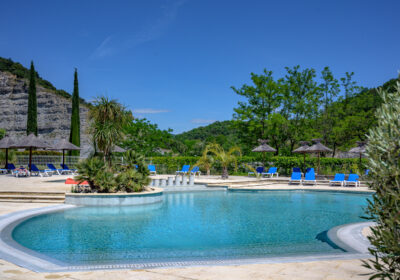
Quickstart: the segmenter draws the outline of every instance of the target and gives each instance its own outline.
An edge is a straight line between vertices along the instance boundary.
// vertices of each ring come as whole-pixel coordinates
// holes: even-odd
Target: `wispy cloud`
[[[214,122],[217,120],[208,119],[204,119],[198,118],[200,119],[192,119],[191,122],[195,124],[209,124]]]
[[[135,114],[153,114],[166,113],[171,111],[164,109],[157,109],[147,108],[143,108],[141,109],[134,109],[132,112]]]
[[[90,56],[91,59],[101,58],[112,55],[119,52],[133,48],[141,44],[155,40],[161,37],[176,17],[179,9],[187,0],[176,0],[174,1],[170,1],[165,5],[161,7],[162,12],[160,17],[150,23],[143,26],[141,30],[133,34],[128,35],[124,34],[124,35],[113,34],[106,37],[92,53]]]

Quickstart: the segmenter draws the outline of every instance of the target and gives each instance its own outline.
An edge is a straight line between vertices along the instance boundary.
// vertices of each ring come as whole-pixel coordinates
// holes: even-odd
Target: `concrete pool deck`
[[[104,270],[56,273],[36,273],[0,259],[0,279],[121,279],[367,279],[369,270],[361,266],[361,261],[356,259],[346,260],[329,260],[298,262],[253,264],[230,265],[176,267],[170,268],[160,268],[133,270]],[[65,179],[72,176],[63,176],[20,178],[1,175],[0,180],[0,191],[41,192],[64,192],[70,190],[70,186],[64,184]],[[253,178],[244,177],[236,178],[231,177],[229,181],[233,182],[233,188],[256,189],[310,189],[315,190],[370,191],[363,187],[357,188],[329,187],[324,185],[305,187],[292,185],[288,187],[287,184],[260,182]],[[0,201],[0,215],[28,209],[38,208],[58,204],[40,203],[19,203]],[[203,180],[208,180],[210,184],[227,183],[217,178],[208,178],[204,177]],[[235,182],[243,182],[240,186]],[[250,181],[253,185],[246,183]]]

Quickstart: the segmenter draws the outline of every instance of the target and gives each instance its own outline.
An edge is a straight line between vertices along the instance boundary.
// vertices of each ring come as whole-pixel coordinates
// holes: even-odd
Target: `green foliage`
[[[201,155],[206,145],[212,143],[216,143],[220,145],[227,150],[233,146],[238,146],[240,142],[239,139],[238,131],[233,125],[233,121],[223,121],[221,122],[217,121],[209,125],[200,127],[199,127],[183,133],[179,134],[174,137],[178,143],[182,143],[177,145],[180,149],[175,150],[182,155],[191,156],[197,156]]]
[[[159,149],[174,150],[174,142],[176,141],[171,134],[172,130],[160,130],[156,124],[153,124],[149,121],[145,119],[135,119],[125,125],[124,130],[126,137],[121,144],[124,148],[132,150],[139,151],[146,156],[160,155]]]
[[[358,158],[345,159],[341,158],[321,158],[321,174],[332,175],[339,172],[350,173],[350,171],[354,171],[352,166],[357,166],[359,170],[365,170],[366,159],[362,159],[362,164],[360,167]],[[162,172],[168,173],[172,173],[181,168],[185,164],[190,164],[191,166],[198,165],[202,171],[206,171],[205,167],[199,164],[198,164],[202,157],[180,156],[175,157],[152,157],[148,159],[152,163],[157,165],[157,170],[164,165],[167,169]],[[286,175],[290,175],[293,167],[303,167],[303,157],[301,156],[292,157],[282,156],[270,156],[266,158],[266,167],[270,167],[274,166],[278,167],[279,174]],[[238,157],[237,160],[238,172],[242,173],[246,173],[250,170],[246,166],[246,164],[250,165],[254,167],[262,163],[262,155],[258,154],[257,156],[246,156]],[[306,156],[306,167],[316,167],[318,158]],[[221,164],[214,159],[211,169],[218,173],[222,172]],[[234,172],[233,165],[229,169]]]
[[[9,163],[14,162],[14,164],[17,160],[17,152],[14,151],[16,150],[9,149],[8,152],[8,161]],[[0,167],[3,168],[1,167],[5,166],[6,160],[6,151],[2,149],[0,152]]]
[[[205,150],[205,154],[212,154],[214,159],[219,162],[222,168],[222,179],[227,179],[229,175],[228,174],[228,170],[229,166],[234,165],[236,171],[237,169],[237,156],[241,157],[241,151],[239,147],[233,147],[226,151],[218,144],[214,143],[206,146]]]
[[[33,61],[31,62],[30,75],[28,94],[28,102],[27,123],[27,127],[26,129],[27,135],[33,133],[37,136],[38,131],[37,118],[37,106],[36,85],[36,73],[34,67]]]
[[[139,192],[144,190],[146,185],[150,183],[148,167],[145,164],[143,156],[133,151],[128,151],[123,155],[126,161],[125,165],[118,167],[114,165],[111,168],[106,165],[104,161],[97,157],[90,158],[83,161],[79,162],[77,166],[78,172],[77,180],[82,181],[87,180],[92,192],[106,193],[115,192]],[[113,174],[117,172],[117,176]]]
[[[76,180],[81,181],[87,181],[92,191],[96,192],[100,192],[107,191],[107,187],[102,187],[104,176],[100,175],[107,172],[106,166],[104,161],[96,157],[92,157],[94,158],[89,158],[82,161],[77,164],[78,175],[75,178]],[[108,182],[106,185],[108,186]]]
[[[377,120],[377,126],[371,129],[368,138],[367,154],[368,160],[368,166],[371,171],[371,176],[372,182],[370,186],[376,191],[367,208],[367,218],[376,222],[376,226],[371,228],[373,234],[368,238],[373,246],[369,250],[374,258],[368,261],[364,261],[364,266],[373,270],[373,274],[370,279],[400,279],[400,158],[400,124],[399,120],[400,110],[400,81],[392,90],[388,89],[377,90],[383,101],[382,106],[378,109],[376,114]]]
[[[6,134],[6,130],[1,128],[0,129],[0,140],[4,138]]]
[[[0,57],[0,71],[6,71],[11,73],[15,75],[19,78],[30,80],[30,71],[19,63],[14,62],[10,59],[8,59]],[[56,94],[65,98],[71,98],[71,95],[65,91],[56,88],[48,81],[41,78],[37,72],[35,72],[35,77],[37,84],[43,87],[44,88],[51,90]],[[85,100],[80,98],[80,101],[82,104],[91,105],[85,101]]]
[[[62,155],[62,153],[61,152],[46,150],[33,150],[32,153],[32,155]],[[29,155],[30,153],[29,149],[24,151],[16,151],[15,154],[18,155]]]
[[[75,69],[74,78],[74,88],[72,98],[72,110],[71,117],[70,136],[69,141],[73,144],[79,147],[80,147],[80,118],[79,99],[79,95],[78,78],[77,69]],[[79,156],[80,153],[78,149],[77,151],[72,151],[71,150],[70,155]]]
[[[106,160],[111,168],[111,155],[113,146],[124,137],[123,128],[132,117],[130,113],[126,111],[125,107],[115,100],[107,99],[109,98],[103,96],[98,98],[94,101],[94,105],[89,112],[90,128],[90,132],[97,147],[103,154],[105,162]]]
[[[208,150],[207,148],[203,151],[202,155],[197,161],[192,168],[192,170],[194,166],[197,166],[206,170],[206,173],[209,177],[212,166],[213,165],[215,160],[214,159],[211,155],[208,154]]]

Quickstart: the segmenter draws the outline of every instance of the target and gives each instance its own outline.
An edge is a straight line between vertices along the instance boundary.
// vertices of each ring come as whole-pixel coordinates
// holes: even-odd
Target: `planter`
[[[150,191],[143,192],[137,193],[66,193],[65,198],[65,204],[69,204],[83,206],[118,206],[141,205],[162,202],[163,198],[163,193],[162,189],[153,187]]]

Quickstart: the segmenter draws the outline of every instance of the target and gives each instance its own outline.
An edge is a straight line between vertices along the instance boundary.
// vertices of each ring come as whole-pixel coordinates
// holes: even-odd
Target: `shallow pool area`
[[[56,260],[67,265],[87,265],[157,262],[176,260],[244,259],[249,258],[344,253],[341,249],[326,241],[326,231],[338,225],[363,221],[360,217],[371,194],[306,191],[211,191],[209,192],[184,192],[164,194],[163,202],[149,205],[117,207],[77,207],[32,217],[17,225],[12,232],[12,237],[16,242],[48,259]]]

